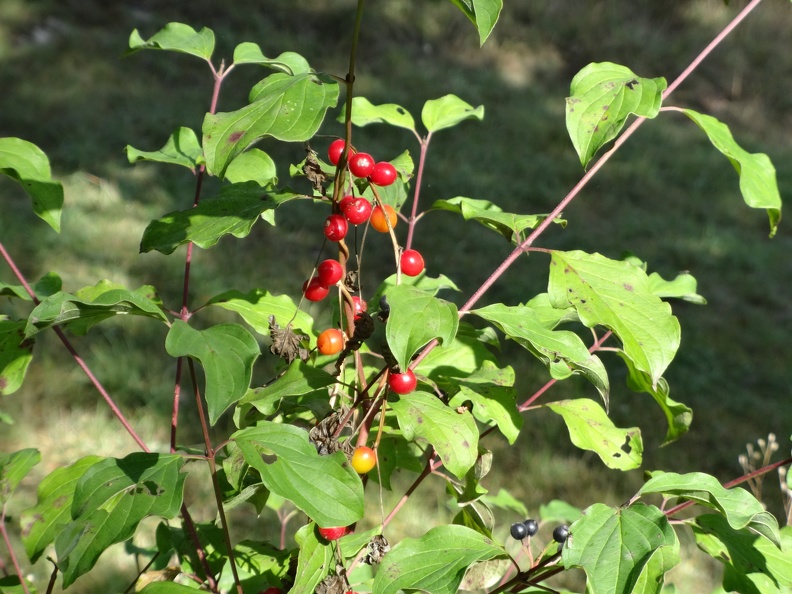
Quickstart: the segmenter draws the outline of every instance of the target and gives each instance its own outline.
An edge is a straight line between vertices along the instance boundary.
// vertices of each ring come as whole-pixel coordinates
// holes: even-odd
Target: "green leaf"
[[[572,400],[562,400],[543,405],[563,417],[569,431],[572,443],[579,448],[595,452],[608,467],[620,470],[629,470],[641,466],[643,446],[639,428],[635,427],[624,429],[617,428],[596,401],[581,398]]]
[[[664,279],[657,273],[653,272],[648,277],[649,283],[649,287],[652,293],[662,298],[679,298],[692,303],[702,305],[706,304],[706,299],[697,293],[697,281],[689,272],[683,272],[677,275],[671,282]]]
[[[428,100],[424,105],[421,116],[425,128],[431,133],[447,128],[452,127],[467,119],[475,119],[482,120],[484,116],[484,106],[474,108],[453,94],[450,94],[438,99],[432,100]]]
[[[570,331],[557,331],[546,328],[534,311],[527,306],[508,306],[496,304],[470,312],[492,323],[508,337],[518,343],[547,365],[552,377],[561,380],[580,373],[595,385],[607,407],[609,398],[609,382],[606,369],[599,358],[595,355],[591,354],[578,335]]]
[[[326,401],[328,397],[327,388],[338,381],[335,377],[323,370],[308,365],[300,360],[295,360],[290,364],[285,373],[275,381],[265,387],[251,391],[240,403],[245,404],[250,404],[265,415],[273,414],[278,408],[281,400],[292,397],[301,396],[315,392],[321,393]]]
[[[571,322],[578,322],[579,318],[574,308],[570,306],[566,308],[557,308],[552,305],[548,293],[539,293],[524,305],[533,310],[537,317],[540,324],[548,329],[553,329],[562,323]]]
[[[35,341],[25,338],[24,331],[27,321],[12,321],[4,319],[4,316],[0,316],[0,396],[12,394],[19,389],[23,382],[28,368],[33,356],[32,351]]]
[[[189,356],[199,360],[203,367],[206,378],[205,398],[207,402],[210,424],[214,424],[226,409],[245,395],[250,385],[253,364],[260,353],[257,341],[248,330],[237,324],[222,324],[213,326],[205,330],[197,330],[180,320],[176,320],[171,328],[165,342],[166,351],[173,357]]]
[[[281,190],[264,190],[255,180],[223,187],[217,197],[202,200],[196,207],[181,211],[172,212],[150,223],[145,230],[141,241],[140,250],[143,253],[156,250],[164,254],[170,254],[180,245],[191,242],[204,249],[214,246],[225,235],[230,234],[238,238],[246,237],[261,214],[276,208],[283,203],[302,196],[287,189]]]
[[[723,514],[731,527],[735,530],[747,528],[763,536],[780,548],[780,538],[777,519],[763,508],[762,503],[746,490],[741,488],[725,489],[715,477],[699,472],[683,474],[660,472],[652,473],[652,478],[643,485],[638,494],[661,493],[666,496],[674,496],[693,501],[708,508],[714,509]]]
[[[153,36],[147,40],[143,40],[136,28],[130,35],[128,55],[142,49],[166,50],[189,54],[210,61],[214,48],[215,40],[213,31],[205,27],[198,32],[188,25],[176,22],[171,22]]]
[[[45,275],[35,283],[31,287],[37,298],[41,300],[61,290],[62,286],[62,281],[59,275],[51,271]],[[33,300],[22,285],[9,285],[0,281],[0,296],[16,297],[28,301]]]
[[[295,535],[295,540],[299,548],[296,573],[293,586],[289,592],[293,594],[314,592],[317,586],[328,574],[332,566],[333,554],[332,547],[319,543],[314,524],[306,524],[299,529]]]
[[[496,24],[503,6],[503,0],[451,0],[451,2],[461,10],[476,27],[480,38],[480,45],[483,45]]]
[[[550,522],[558,524],[571,524],[577,520],[581,515],[580,509],[562,500],[555,499],[545,504],[541,504],[539,508],[539,515],[542,521],[546,522]]]
[[[405,128],[415,132],[415,123],[411,114],[404,108],[396,104],[388,104],[374,105],[367,99],[363,97],[353,97],[352,102],[352,123],[357,126],[362,127],[371,124],[386,124],[397,127]],[[345,109],[342,109],[338,119],[342,123],[345,119]]]
[[[103,459],[98,456],[86,456],[68,466],[56,469],[41,481],[38,486],[38,501],[35,507],[25,510],[22,514],[20,523],[22,538],[28,558],[35,563],[53,541],[62,527],[72,520],[71,509],[76,484],[85,472],[93,465]]]
[[[736,143],[728,127],[713,117],[688,109],[680,110],[691,119],[705,132],[715,148],[728,158],[740,177],[739,187],[745,202],[749,207],[766,209],[770,223],[770,237],[774,236],[781,218],[781,199],[776,178],[776,171],[769,157],[762,153],[749,153]]]
[[[506,553],[504,549],[477,532],[466,527],[453,525],[435,527],[419,538],[404,538],[385,556],[375,577],[372,590],[373,594],[395,594],[401,590],[421,590],[435,594],[455,594],[468,567],[477,562],[506,557]]]
[[[259,149],[252,148],[235,157],[226,170],[226,179],[234,184],[246,182],[250,181],[254,181],[261,186],[273,185],[277,183],[276,165],[270,156]]]
[[[459,196],[446,200],[438,200],[433,203],[430,210],[443,210],[461,214],[465,220],[474,220],[488,228],[501,234],[510,242],[518,243],[525,239],[522,232],[526,229],[534,229],[546,219],[548,215],[525,215],[503,212],[501,208],[489,201],[468,198]],[[565,227],[566,220],[558,218],[553,221]]]
[[[159,162],[184,166],[194,171],[204,162],[202,149],[195,133],[192,129],[185,127],[179,127],[168,139],[165,145],[160,150],[149,152],[139,150],[127,144],[125,149],[129,163],[135,163],[140,160]]]
[[[514,370],[509,366],[500,369],[492,361],[483,361],[475,372],[465,377],[452,379],[450,383],[457,388],[448,403],[451,408],[461,406],[468,402],[472,403],[472,414],[479,421],[488,425],[494,423],[511,445],[515,442],[523,423],[523,419],[518,410],[516,403],[517,391],[514,385],[515,379]]]
[[[236,563],[238,576],[245,589],[251,592],[263,592],[270,587],[282,588],[284,578],[289,579],[286,575],[289,568],[290,556],[290,551],[278,549],[270,543],[244,540],[234,546],[234,556]],[[227,560],[218,583],[218,588],[224,592],[233,592],[235,588],[234,581],[234,575],[231,569],[230,560]]]
[[[56,232],[60,233],[60,221],[64,197],[63,186],[52,179],[49,160],[46,154],[34,144],[18,138],[7,137],[0,139],[0,172],[20,183],[22,187],[31,199],[34,213],[52,227]]]
[[[172,518],[178,514],[182,503],[185,474],[180,471],[184,461],[180,455],[148,453],[133,453],[121,459],[106,459],[91,465],[77,482],[71,509],[73,521],[62,528],[55,540],[59,568],[63,574],[63,588],[67,587],[91,569],[101,554],[111,545],[128,539],[133,535],[139,522],[149,516]]]
[[[472,415],[467,411],[458,412],[445,404],[434,395],[424,392],[417,391],[388,403],[396,413],[400,427],[405,438],[410,441],[423,439],[434,447],[446,468],[453,474],[461,479],[476,462],[478,454],[478,445],[479,433]]]
[[[568,132],[584,168],[602,146],[617,136],[630,114],[653,119],[658,114],[662,100],[662,93],[667,86],[664,78],[641,78],[624,66],[608,62],[589,64],[576,74],[571,83],[570,97],[566,99],[566,122]]]
[[[660,378],[654,387],[648,373],[637,370],[630,359],[620,351],[616,352],[624,361],[628,370],[627,384],[630,389],[637,392],[645,392],[652,396],[665,414],[668,425],[668,429],[662,445],[666,445],[676,440],[687,432],[692,422],[693,412],[688,406],[675,401],[669,397],[670,389],[667,382],[664,378]]]
[[[628,262],[612,260],[598,254],[590,254],[580,251],[565,252],[553,251],[552,256],[548,291],[552,305],[560,308],[575,307],[582,323],[588,327],[601,325],[611,330],[622,342],[625,354],[632,360],[636,368],[649,374],[655,386],[672,360],[680,344],[680,327],[677,318],[672,315],[670,306],[652,293],[647,276],[644,271]]]
[[[277,58],[268,58],[264,56],[258,44],[251,42],[243,42],[236,46],[233,57],[233,62],[235,65],[248,64],[254,64],[263,66],[290,75],[306,73],[310,71],[310,67],[307,61],[300,54],[290,51],[281,53]]]
[[[41,458],[40,452],[34,448],[26,448],[10,453],[0,453],[0,509],[5,506],[16,488],[20,482],[34,466],[40,462]]]
[[[316,133],[324,118],[327,109],[336,105],[339,93],[338,84],[332,79],[309,71],[292,76],[281,73],[272,74],[256,85],[251,92],[250,104],[236,111],[206,115],[202,126],[204,151],[208,170],[213,175],[223,177],[230,162],[238,155],[260,139],[269,136],[284,141],[306,141]]]
[[[787,592],[792,588],[792,527],[786,526],[780,530],[780,548],[746,530],[736,530],[730,526],[724,517],[716,514],[704,514],[697,517],[691,524],[698,547],[724,564],[723,581],[723,590],[751,594],[758,593],[765,594]]]
[[[291,323],[293,329],[312,334],[313,319],[305,312],[299,310],[293,300],[288,295],[281,295],[275,296],[266,291],[259,289],[253,289],[246,294],[236,290],[230,290],[215,296],[208,301],[204,306],[217,306],[238,313],[256,332],[265,336],[270,336],[269,317],[273,315],[281,328]]]
[[[92,326],[104,320],[117,315],[133,315],[151,318],[165,322],[169,321],[160,307],[159,299],[153,287],[144,285],[134,291],[130,291],[108,280],[103,280],[92,286],[83,288],[74,295],[63,292],[56,293],[42,301],[30,314],[25,330],[25,335],[28,339],[41,331],[56,325],[64,325],[76,335],[85,335]]]
[[[23,587],[19,577],[15,575],[7,575],[9,576],[0,577],[0,594],[36,594],[37,592],[35,585],[26,580],[25,581],[26,588]]]
[[[343,451],[320,457],[315,446],[310,442],[306,431],[294,426],[261,421],[257,426],[237,431],[231,437],[238,445],[248,464],[258,470],[266,487],[274,493],[291,501],[321,527],[347,526],[359,520],[363,515],[363,488],[361,480],[348,463]]]
[[[528,517],[528,510],[524,503],[515,497],[505,489],[501,488],[495,496],[487,494],[480,499],[490,507],[496,507],[508,511],[512,511],[524,517]]]
[[[665,573],[679,562],[679,543],[675,533],[662,511],[655,507],[638,503],[625,508],[614,508],[598,503],[586,509],[581,517],[570,526],[570,535],[562,549],[562,559],[565,568],[581,567],[587,575],[587,592],[594,594],[630,592],[645,594],[658,592]],[[638,583],[643,584],[644,588],[635,590]]]
[[[456,306],[452,303],[436,298],[412,286],[404,284],[393,287],[385,294],[390,308],[390,314],[386,326],[386,337],[388,345],[401,370],[406,370],[413,355],[422,347],[435,338],[441,343],[451,341],[455,336],[458,325],[458,316]]]

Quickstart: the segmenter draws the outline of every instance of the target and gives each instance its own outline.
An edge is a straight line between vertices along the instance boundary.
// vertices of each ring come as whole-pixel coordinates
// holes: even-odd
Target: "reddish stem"
[[[419,138],[420,146],[420,153],[418,167],[415,182],[415,189],[413,197],[411,214],[408,223],[408,233],[407,235],[405,249],[411,249],[414,230],[417,220],[417,212],[423,175],[427,152],[432,133],[430,131],[424,139]]]
[[[17,576],[25,594],[29,594],[29,590],[25,581],[22,570],[11,543],[6,527],[6,512],[4,505],[0,514],[0,532],[4,541]]]

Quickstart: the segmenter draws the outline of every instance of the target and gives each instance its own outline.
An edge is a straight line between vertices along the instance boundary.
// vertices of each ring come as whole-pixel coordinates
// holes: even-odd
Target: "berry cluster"
[[[534,536],[538,532],[539,526],[536,520],[532,519],[526,519],[525,521],[512,524],[510,528],[510,533],[511,537],[517,540],[522,540],[528,537]],[[553,539],[559,543],[564,543],[569,535],[569,527],[566,525],[560,525],[555,528],[553,532]]]

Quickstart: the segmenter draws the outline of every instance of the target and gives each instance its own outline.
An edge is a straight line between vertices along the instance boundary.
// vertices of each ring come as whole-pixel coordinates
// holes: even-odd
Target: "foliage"
[[[550,225],[566,226],[561,214],[580,190],[573,191],[548,214],[507,213],[491,201],[458,196],[437,201],[421,212],[422,175],[433,135],[484,117],[484,111],[451,94],[424,102],[420,130],[408,109],[393,103],[377,105],[353,93],[363,2],[358,2],[349,72],[344,78],[316,71],[294,51],[267,58],[256,43],[239,43],[230,64],[215,59],[215,32],[173,22],[146,39],[135,29],[129,40],[129,54],[151,49],[178,52],[206,62],[214,81],[212,103],[199,132],[181,125],[158,151],[126,147],[129,163],[155,162],[187,168],[196,176],[193,206],[158,217],[143,232],[139,251],[169,255],[186,246],[182,303],[164,303],[153,285],[131,290],[108,279],[67,294],[54,273],[31,286],[3,247],[3,256],[21,284],[0,286],[0,294],[34,304],[25,319],[0,318],[0,395],[15,393],[24,380],[39,333],[54,330],[142,451],[123,457],[86,457],[51,472],[38,486],[38,503],[22,515],[22,540],[31,563],[53,546],[64,589],[89,572],[110,545],[128,540],[146,518],[160,518],[149,566],[138,575],[141,592],[231,591],[342,594],[355,586],[380,594],[414,590],[445,593],[466,589],[532,591],[564,570],[582,568],[589,592],[661,592],[665,574],[680,561],[675,514],[693,503],[712,512],[678,523],[690,529],[701,549],[725,563],[724,587],[742,592],[783,590],[792,584],[791,536],[754,495],[702,473],[653,472],[640,491],[620,507],[595,502],[583,511],[557,500],[541,508],[542,521],[568,525],[534,557],[531,541],[517,556],[496,537],[493,507],[525,514],[525,507],[505,490],[491,496],[483,484],[494,462],[484,438],[496,428],[512,443],[545,389],[520,402],[512,368],[503,363],[498,332],[526,350],[546,368],[551,383],[577,377],[587,380],[603,405],[589,397],[540,403],[563,419],[575,447],[595,453],[606,467],[623,471],[641,466],[644,444],[638,427],[620,428],[610,419],[610,375],[599,354],[614,351],[625,364],[629,388],[652,395],[668,425],[666,443],[682,437],[690,428],[692,409],[670,399],[665,373],[680,347],[680,324],[666,298],[703,303],[690,273],[667,282],[634,257],[616,261],[597,253],[539,247],[535,242]],[[346,274],[330,291],[332,324],[344,332],[347,343],[339,355],[323,356],[314,347],[325,317],[311,315],[303,303],[260,286],[246,292],[231,287],[195,308],[190,301],[190,266],[194,247],[209,249],[227,235],[245,239],[259,219],[276,226],[276,210],[303,203],[316,213],[317,263],[331,250]],[[693,120],[737,171],[745,204],[767,211],[772,237],[781,221],[781,199],[770,157],[741,148],[724,123],[696,111],[663,105],[672,89],[663,78],[642,78],[620,64],[591,63],[572,79],[566,126],[588,181],[644,120],[679,110]],[[74,350],[67,333],[80,337],[107,319],[132,315],[164,326],[164,350],[176,361],[170,452],[152,452]],[[506,239],[512,251],[486,282],[459,307],[442,292],[457,289],[454,281],[433,271],[442,259],[426,256],[431,271],[410,278],[400,268],[400,253],[411,248],[420,219],[429,211],[447,211],[475,221]],[[0,138],[0,171],[22,184],[33,201],[33,212],[59,232],[63,193],[43,152],[28,141]],[[376,150],[352,144],[354,126],[385,125],[411,133],[420,146],[417,164],[407,150],[391,161],[398,178],[390,186],[352,175],[346,166],[352,151]],[[439,474],[458,513],[449,524],[429,528],[422,536],[388,543],[388,526],[418,485]],[[273,159],[254,145],[263,139],[326,146],[320,127],[343,93],[347,96],[338,118],[345,123],[345,150],[334,167],[309,145],[306,160],[290,168],[297,190],[280,185]],[[547,290],[522,303],[477,306],[484,293],[527,253],[549,255]],[[341,212],[340,203],[350,193],[400,212],[379,235],[364,224],[330,246],[320,233],[323,217]],[[259,514],[266,505],[277,510],[283,526],[296,515],[304,522],[291,544],[275,537],[233,543],[228,511],[246,502]],[[186,461],[207,464],[217,507],[217,524],[195,523],[185,498]],[[356,532],[356,524],[398,467],[418,474],[398,505],[367,532]],[[41,458],[35,449],[0,454],[0,530],[7,539],[6,505],[20,482]],[[217,100],[227,75],[244,64],[272,70],[250,90],[247,104],[231,112],[217,112]],[[451,0],[475,26],[483,45],[499,18],[500,0]],[[204,442],[199,449],[180,443],[182,388],[191,389]],[[372,475],[360,477],[348,462],[354,448],[369,444],[380,460]],[[278,362],[276,375],[260,386],[252,386],[264,344]],[[0,581],[0,592],[32,591],[11,548],[15,575]],[[385,270],[365,270],[368,250],[392,251],[394,264]],[[211,323],[211,305],[229,311],[245,323]],[[380,285],[368,294],[361,290],[361,273],[379,275]],[[211,176],[224,183],[215,196],[203,196],[203,181]],[[418,389],[396,389],[393,379],[414,373]],[[327,537],[326,528],[348,528],[343,538]],[[592,165],[593,157],[615,138],[614,147]],[[293,274],[293,296],[308,281]],[[667,509],[670,497],[688,502]]]

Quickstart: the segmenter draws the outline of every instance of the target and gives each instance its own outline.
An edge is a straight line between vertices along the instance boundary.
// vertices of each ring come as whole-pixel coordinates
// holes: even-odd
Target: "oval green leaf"
[[[364,97],[353,97],[352,102],[352,124],[362,127],[371,124],[386,124],[415,131],[415,123],[411,114],[404,108],[396,104],[386,104],[374,105],[369,100]],[[342,109],[338,119],[342,122],[345,120],[345,109]]]
[[[305,73],[310,71],[310,67],[307,61],[300,54],[293,52],[283,52],[276,58],[268,58],[264,56],[258,44],[251,42],[243,42],[236,46],[233,57],[233,63],[237,65],[246,64],[254,64],[264,66],[283,73],[290,75]]]
[[[192,129],[185,127],[179,127],[168,139],[165,145],[157,151],[141,151],[129,145],[125,149],[129,163],[135,163],[140,160],[159,162],[183,166],[195,171],[199,165],[203,163],[203,152],[196,135]]]
[[[247,463],[258,470],[266,487],[274,493],[291,501],[321,527],[347,526],[359,520],[363,515],[363,488],[361,480],[348,463],[343,451],[321,457],[313,444],[309,442],[308,433],[298,427],[268,422],[260,422],[258,426],[244,429],[235,433],[231,437],[238,445]]]
[[[493,29],[498,20],[503,4],[503,0],[451,0],[452,3],[459,8],[474,25],[479,33],[480,45],[483,45]]]
[[[551,261],[548,291],[552,306],[563,309],[573,305],[583,325],[591,328],[598,325],[608,328],[621,340],[625,354],[632,360],[636,368],[649,374],[655,387],[679,348],[681,338],[679,322],[671,313],[670,306],[653,293],[645,271],[627,262],[612,260],[598,254],[590,254],[580,251],[563,252],[553,251]]]
[[[415,287],[402,284],[387,290],[386,297],[391,310],[386,327],[386,340],[401,370],[407,369],[411,358],[418,350],[435,338],[442,344],[451,341],[456,334],[459,321],[456,306],[452,303],[436,298]]]
[[[127,55],[143,49],[166,50],[189,54],[206,60],[210,60],[214,49],[215,39],[213,31],[207,28],[202,28],[200,32],[196,32],[193,28],[183,23],[171,22],[158,32],[147,40],[142,39],[137,29],[134,29],[130,36]]]
[[[228,407],[245,395],[250,385],[253,364],[260,353],[259,345],[251,333],[239,324],[224,324],[213,326],[205,330],[195,330],[182,320],[177,320],[170,329],[165,342],[166,351],[173,357],[189,356],[199,360],[203,367],[206,378],[205,395],[210,423],[214,424]]]
[[[261,186],[274,185],[278,182],[275,164],[271,157],[265,152],[255,148],[251,148],[237,156],[229,165],[226,171],[226,179],[234,184],[250,181],[254,181]]]
[[[568,132],[584,168],[602,146],[617,136],[630,114],[653,119],[659,111],[662,100],[662,93],[667,86],[664,78],[640,78],[628,68],[609,62],[589,64],[576,74],[571,83],[570,97],[566,99],[566,123]]]
[[[172,212],[150,223],[145,230],[141,240],[140,251],[144,253],[154,250],[170,255],[178,246],[191,242],[204,249],[214,246],[223,236],[230,234],[238,238],[246,237],[262,213],[275,209],[283,203],[302,196],[287,189],[281,190],[264,190],[255,180],[223,187],[217,197],[204,199],[196,207],[181,211]]]
[[[309,523],[301,527],[295,535],[295,540],[299,548],[299,553],[297,559],[297,567],[293,585],[289,592],[294,594],[313,593],[318,585],[328,574],[332,566],[333,554],[332,547],[320,543],[314,525]]]
[[[41,453],[36,448],[27,448],[9,453],[0,453],[0,508],[4,507],[18,485],[31,469],[41,461]]]
[[[638,503],[625,508],[613,508],[597,503],[585,510],[580,518],[570,526],[570,536],[562,548],[562,559],[565,568],[581,567],[587,575],[587,592],[594,594],[608,594],[626,592],[645,594],[654,594],[659,591],[665,573],[679,562],[679,544],[676,534],[662,511],[655,507]],[[635,589],[640,582],[644,588]]]
[[[476,462],[478,455],[479,432],[472,415],[466,410],[459,412],[440,401],[435,395],[418,391],[389,402],[389,406],[395,411],[401,429],[405,439],[409,441],[420,440],[427,442],[433,446],[447,469],[461,479]]]
[[[290,323],[293,329],[312,334],[313,319],[305,312],[298,309],[291,297],[284,295],[275,296],[268,292],[260,289],[254,289],[246,293],[235,290],[230,290],[215,296],[207,302],[205,306],[217,306],[237,313],[258,333],[265,336],[270,336],[269,317],[274,316],[277,323],[283,328]]]
[[[373,594],[395,594],[401,590],[421,590],[435,594],[456,594],[468,567],[478,562],[507,556],[505,550],[490,539],[467,527],[455,525],[447,525],[433,528],[420,538],[406,538],[400,541],[384,558],[375,577],[372,590]]]
[[[769,157],[762,153],[749,153],[736,143],[728,127],[713,117],[688,109],[680,110],[691,119],[705,132],[715,148],[727,157],[739,175],[739,185],[744,201],[749,207],[766,209],[770,223],[770,237],[774,236],[781,218],[781,201],[775,169]]]
[[[635,427],[624,429],[617,428],[596,401],[582,398],[571,400],[563,400],[543,405],[563,417],[569,431],[572,443],[579,448],[595,452],[608,467],[620,470],[629,470],[639,467],[642,460],[643,444],[639,428]]]
[[[431,133],[447,128],[452,127],[467,119],[475,119],[482,120],[484,116],[484,107],[481,105],[475,108],[451,93],[450,94],[438,99],[432,100],[428,100],[424,105],[421,116],[425,128]]]
[[[52,179],[49,160],[45,153],[35,145],[19,138],[8,137],[0,139],[0,172],[20,183],[22,187],[31,199],[34,213],[52,227],[56,232],[60,232],[60,222],[64,196],[62,185]]]
[[[269,136],[284,141],[306,141],[314,135],[323,121],[327,109],[336,105],[339,93],[339,85],[333,79],[310,72],[292,76],[281,73],[272,74],[254,87],[250,98],[251,104],[236,111],[206,115],[202,126],[204,150],[208,172],[223,178],[229,164],[234,158],[260,139]]]

